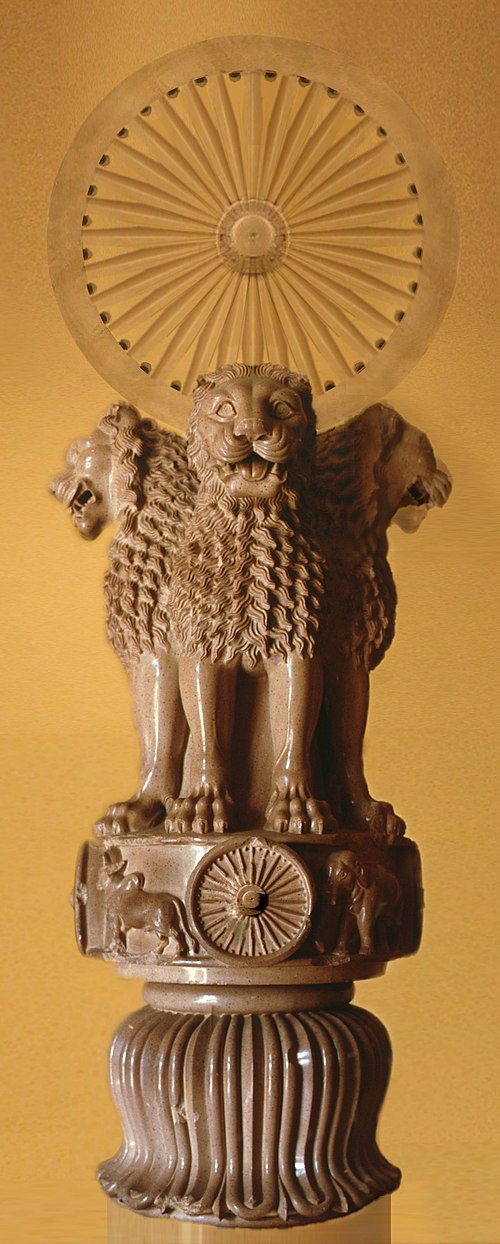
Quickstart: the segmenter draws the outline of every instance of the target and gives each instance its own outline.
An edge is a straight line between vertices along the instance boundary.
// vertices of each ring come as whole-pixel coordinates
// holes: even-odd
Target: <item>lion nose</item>
[[[234,424],[234,434],[238,437],[243,437],[250,443],[254,443],[260,439],[266,439],[269,434],[268,422],[263,414],[257,413],[255,414],[243,414],[241,418],[236,418]]]

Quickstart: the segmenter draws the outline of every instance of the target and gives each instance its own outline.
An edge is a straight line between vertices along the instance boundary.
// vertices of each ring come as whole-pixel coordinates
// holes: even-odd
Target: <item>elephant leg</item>
[[[319,658],[302,658],[292,653],[287,659],[271,658],[266,663],[269,691],[270,720],[274,755],[274,766],[271,797],[266,814],[266,822],[269,829],[299,833],[310,832],[323,833],[327,826],[332,827],[333,818],[328,805],[315,798],[311,788],[311,772],[310,755],[312,739],[317,723],[322,694],[322,670]]]
[[[345,825],[356,830],[369,830],[375,839],[392,842],[404,833],[405,825],[401,818],[396,815],[391,804],[374,799],[369,792],[363,766],[363,744],[366,727],[369,703],[369,672],[361,665],[357,665],[347,656],[340,662],[326,670],[325,689],[329,720],[331,746],[327,763],[333,771],[333,780],[339,803],[339,813]]]
[[[357,924],[360,943],[359,953],[362,955],[374,954],[374,912],[369,908],[363,908],[359,913],[357,917]]]
[[[195,656],[181,657],[179,665],[180,686],[185,713],[191,734],[192,754],[189,793],[185,798],[176,800],[169,806],[167,823],[170,830],[179,831],[191,830],[198,833],[226,832],[234,821],[234,806],[229,792],[230,782],[229,762],[234,713],[238,662],[217,663]]]
[[[136,722],[141,751],[140,786],[135,795],[120,803],[112,804],[96,827],[98,833],[113,833],[142,832],[153,829],[163,822],[167,800],[173,798],[179,790],[188,731],[179,688],[178,661],[167,649],[158,654],[146,653],[142,655],[132,675]]]

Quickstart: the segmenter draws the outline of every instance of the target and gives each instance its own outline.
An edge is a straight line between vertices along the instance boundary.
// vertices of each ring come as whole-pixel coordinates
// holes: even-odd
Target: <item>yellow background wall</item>
[[[108,802],[132,792],[135,778],[136,750],[126,678],[104,640],[102,590],[107,541],[83,545],[45,489],[72,437],[88,431],[114,395],[74,346],[49,288],[45,255],[46,217],[54,175],[78,126],[103,95],[140,65],[187,43],[224,34],[280,34],[337,49],[386,80],[417,111],[451,170],[461,207],[463,252],[456,294],[436,341],[405,382],[389,396],[406,418],[424,427],[456,478],[454,495],[443,514],[435,512],[413,538],[394,531],[392,559],[400,596],[397,641],[375,679],[367,747],[368,770],[375,793],[393,799],[423,853],[427,909],[423,947],[417,959],[393,964],[385,980],[360,985],[356,998],[383,1018],[391,1033],[396,1063],[381,1128],[382,1147],[404,1170],[402,1190],[393,1197],[393,1244],[498,1244],[493,1204],[495,1143],[493,1093],[499,1013],[494,991],[498,795],[494,795],[495,635],[500,602],[493,560],[498,475],[493,342],[499,338],[493,246],[497,220],[493,207],[494,85],[492,38],[497,6],[489,0],[411,0],[154,0],[14,0],[6,10],[8,65],[2,84],[8,160],[3,178],[2,240],[7,244],[2,379],[8,374],[4,421],[7,468],[3,492],[7,559],[5,629],[9,653],[4,694],[6,799],[3,803],[3,1035],[6,1071],[5,1188],[8,1244],[98,1244],[106,1238],[104,1198],[93,1181],[93,1167],[119,1145],[119,1129],[106,1084],[107,1045],[119,1018],[140,1004],[140,985],[119,979],[107,966],[77,958],[68,901],[77,847]]]

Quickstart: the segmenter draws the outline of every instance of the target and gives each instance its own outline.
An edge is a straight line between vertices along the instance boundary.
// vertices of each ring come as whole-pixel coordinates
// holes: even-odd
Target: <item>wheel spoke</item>
[[[196,280],[182,297],[178,297],[176,290],[172,291],[172,296],[170,304],[145,331],[135,345],[134,352],[147,352],[157,341],[166,337],[171,333],[188,317],[196,311],[199,306],[200,295],[209,298],[215,288],[219,288],[223,280],[220,271],[216,271],[211,281],[204,278]]]
[[[154,160],[151,156],[127,143],[120,146],[119,151],[120,165],[129,162],[154,177],[182,195],[194,196],[195,202],[211,201],[215,214],[219,215],[224,203],[223,196],[219,199],[215,190],[204,181],[193,166],[183,156],[179,148],[174,146],[162,135],[145,121],[141,121],[141,135],[146,145],[150,146],[162,156],[162,162]]]
[[[335,303],[339,302],[347,311],[356,317],[360,316],[377,327],[381,325],[393,331],[394,321],[388,318],[364,299],[354,293],[347,287],[335,280],[329,275],[315,269],[314,287],[306,279],[310,271],[310,265],[298,259],[293,259],[289,255],[286,266],[287,270],[292,269],[300,280],[306,280],[306,288],[310,291],[314,289],[322,291],[327,299],[335,295]],[[365,344],[373,348],[365,338]]]
[[[269,278],[264,274],[260,280],[260,301],[262,317],[262,326],[269,362],[280,362],[284,367],[289,367],[288,349],[286,337],[272,295]]]
[[[122,280],[115,284],[110,284],[104,288],[98,285],[96,293],[92,296],[98,300],[105,299],[109,302],[119,299],[125,294],[146,288],[152,284],[165,288],[165,279],[170,286],[174,278],[181,277],[186,274],[186,256],[173,260],[165,258],[161,264],[148,268],[144,268],[139,272]],[[201,261],[189,259],[188,268],[189,274],[196,273],[200,274],[203,267],[208,263],[214,263],[213,254],[209,250],[207,259]]]
[[[248,196],[257,199],[263,128],[262,75],[259,71],[245,74],[244,85],[244,94],[242,116],[242,147],[246,162],[246,180]]]
[[[219,182],[228,197],[229,202],[239,197],[237,184],[232,175],[220,137],[206,107],[203,102],[199,87],[190,82],[183,93],[184,103],[193,123],[200,140],[213,163]]]
[[[272,180],[282,146],[286,137],[288,123],[295,95],[296,84],[293,78],[283,77],[279,84],[274,105],[269,119],[263,151],[259,196],[265,199],[269,198],[269,187]]]
[[[209,282],[212,275],[218,272],[219,267],[216,259],[212,258],[203,264],[196,270],[188,272],[182,280],[176,280],[174,284],[171,279],[138,302],[132,304],[113,321],[113,331],[129,329],[131,325],[151,315],[161,307],[165,310],[173,306],[181,311],[183,304],[183,295],[189,298],[195,290],[205,286]],[[146,342],[143,338],[140,345],[145,346]],[[150,339],[148,345],[153,344]]]
[[[349,287],[355,286],[372,292],[387,300],[391,300],[404,298],[409,301],[412,296],[408,288],[401,290],[399,286],[388,283],[354,266],[344,264],[334,256],[329,257],[327,263],[323,262],[320,266],[307,252],[295,248],[294,255],[304,264],[309,271],[317,273],[327,281],[330,274],[342,285]]]
[[[307,317],[303,317],[303,308],[296,306],[293,291],[284,290],[276,273],[268,279],[268,286],[273,302],[277,307],[280,322],[285,330],[289,348],[293,356],[297,370],[307,374],[316,391],[322,387],[316,365],[308,338],[302,326],[303,322],[307,323]],[[343,374],[350,374],[348,366],[335,342],[333,348],[326,356],[335,355]]]
[[[279,200],[280,192],[286,179],[288,171],[296,166],[311,130],[318,107],[324,96],[323,86],[313,83],[305,89],[305,97],[295,116],[293,121],[286,134],[271,182],[269,186],[269,196],[274,201]]]
[[[242,361],[250,365],[254,365],[263,361],[263,342],[260,303],[257,278],[251,275],[246,278],[246,295],[241,346],[242,356]]]
[[[157,365],[153,370],[154,375],[161,378],[167,373],[171,365],[186,352],[206,322],[207,318],[212,314],[231,279],[230,275],[226,278],[220,277],[212,289],[210,295],[206,295],[194,308],[190,309],[187,318],[183,320],[174,336],[167,346]]]
[[[284,207],[291,201],[295,193],[307,180],[310,173],[316,166],[324,148],[331,149],[335,133],[347,111],[352,109],[350,102],[342,97],[331,101],[330,110],[308,140],[306,150],[302,152],[300,160],[296,165],[295,170],[291,170],[286,186],[282,187],[280,201]]]
[[[290,222],[295,228],[311,218],[314,211],[314,218],[318,219],[325,215],[331,216],[332,212],[344,205],[355,204],[358,199],[368,198],[377,191],[390,191],[394,185],[401,181],[401,177],[404,170],[399,169],[395,171],[351,186],[327,198],[318,198],[314,206],[310,205],[301,217],[299,212],[291,218]],[[404,202],[415,211],[415,199],[409,199],[397,201]],[[406,180],[408,175],[406,170]]]
[[[175,241],[171,240],[160,245],[142,248],[123,254],[118,254],[103,258],[96,257],[85,264],[86,273],[103,272],[125,269],[136,264],[150,263],[152,259],[164,257],[166,263],[170,263],[172,254],[179,259],[191,259],[196,256],[210,254],[213,250],[212,246],[205,243],[192,244],[188,247]]]
[[[369,124],[368,118],[364,117],[353,125],[351,129],[344,135],[319,159],[311,172],[303,178],[292,195],[283,198],[283,208],[289,213],[297,203],[302,203],[319,192],[323,194],[324,188],[341,158],[354,149],[358,148],[363,140]],[[304,195],[299,199],[299,192],[302,186],[306,187]]]
[[[199,142],[197,136],[176,110],[176,105],[162,98],[162,114],[171,136],[175,137],[176,143],[175,147],[153,131],[151,137],[154,133],[160,147],[174,153],[180,166],[181,160],[191,171],[191,175],[195,174],[198,187],[198,193],[212,197],[216,195],[221,207],[227,206],[230,200],[224,183],[220,181],[216,170],[207,157],[203,143]],[[185,152],[185,158],[181,155]]]
[[[346,338],[363,351],[369,349],[372,353],[373,347],[370,342],[341,310],[332,303],[331,299],[322,295],[315,286],[296,274],[284,265],[281,271],[283,280],[290,294],[292,294],[301,314],[306,316],[311,337],[316,339],[317,344],[326,359],[333,358],[341,366],[344,375],[351,375],[352,371],[343,354],[337,338],[332,337],[330,327],[342,338]]]
[[[222,145],[233,181],[237,189],[237,197],[244,199],[248,197],[248,190],[243,162],[239,132],[224,76],[220,74],[211,81],[211,92],[219,125],[222,141]]]
[[[189,218],[198,220],[210,228],[216,229],[217,217],[201,210],[198,203],[192,196],[186,201],[186,194],[182,197],[176,196],[152,184],[103,168],[96,175],[96,180],[99,186],[99,181],[104,180],[104,185],[108,184],[138,195],[144,201],[152,200],[158,203],[164,203],[165,207],[181,213],[185,217],[189,213]]]

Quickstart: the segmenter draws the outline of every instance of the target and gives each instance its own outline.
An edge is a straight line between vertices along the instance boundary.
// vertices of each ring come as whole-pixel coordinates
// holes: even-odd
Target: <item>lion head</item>
[[[121,520],[126,513],[138,508],[141,503],[138,463],[143,452],[143,438],[141,434],[150,423],[142,419],[134,407],[117,403],[108,410],[90,437],[73,440],[66,454],[67,469],[51,481],[50,490],[66,507],[76,528],[85,539],[93,540],[100,534],[108,522]]]
[[[294,476],[303,477],[311,465],[315,433],[315,418],[310,385],[306,377],[291,372],[276,364],[264,364],[253,367],[242,364],[234,364],[200,377],[193,396],[194,402],[188,429],[188,452],[203,485],[220,493],[225,492],[234,498],[252,498],[258,501],[275,498],[285,486],[293,485]]]
[[[113,646],[125,665],[130,667],[142,652],[156,650],[169,643],[170,626],[166,596],[171,574],[174,551],[194,503],[197,485],[193,471],[188,466],[184,441],[141,416],[133,407],[118,402],[109,408],[90,437],[73,441],[66,458],[68,468],[51,482],[50,491],[64,504],[80,534],[87,540],[95,539],[109,521],[118,522],[119,530],[110,547],[110,566],[105,579],[108,635]]]

